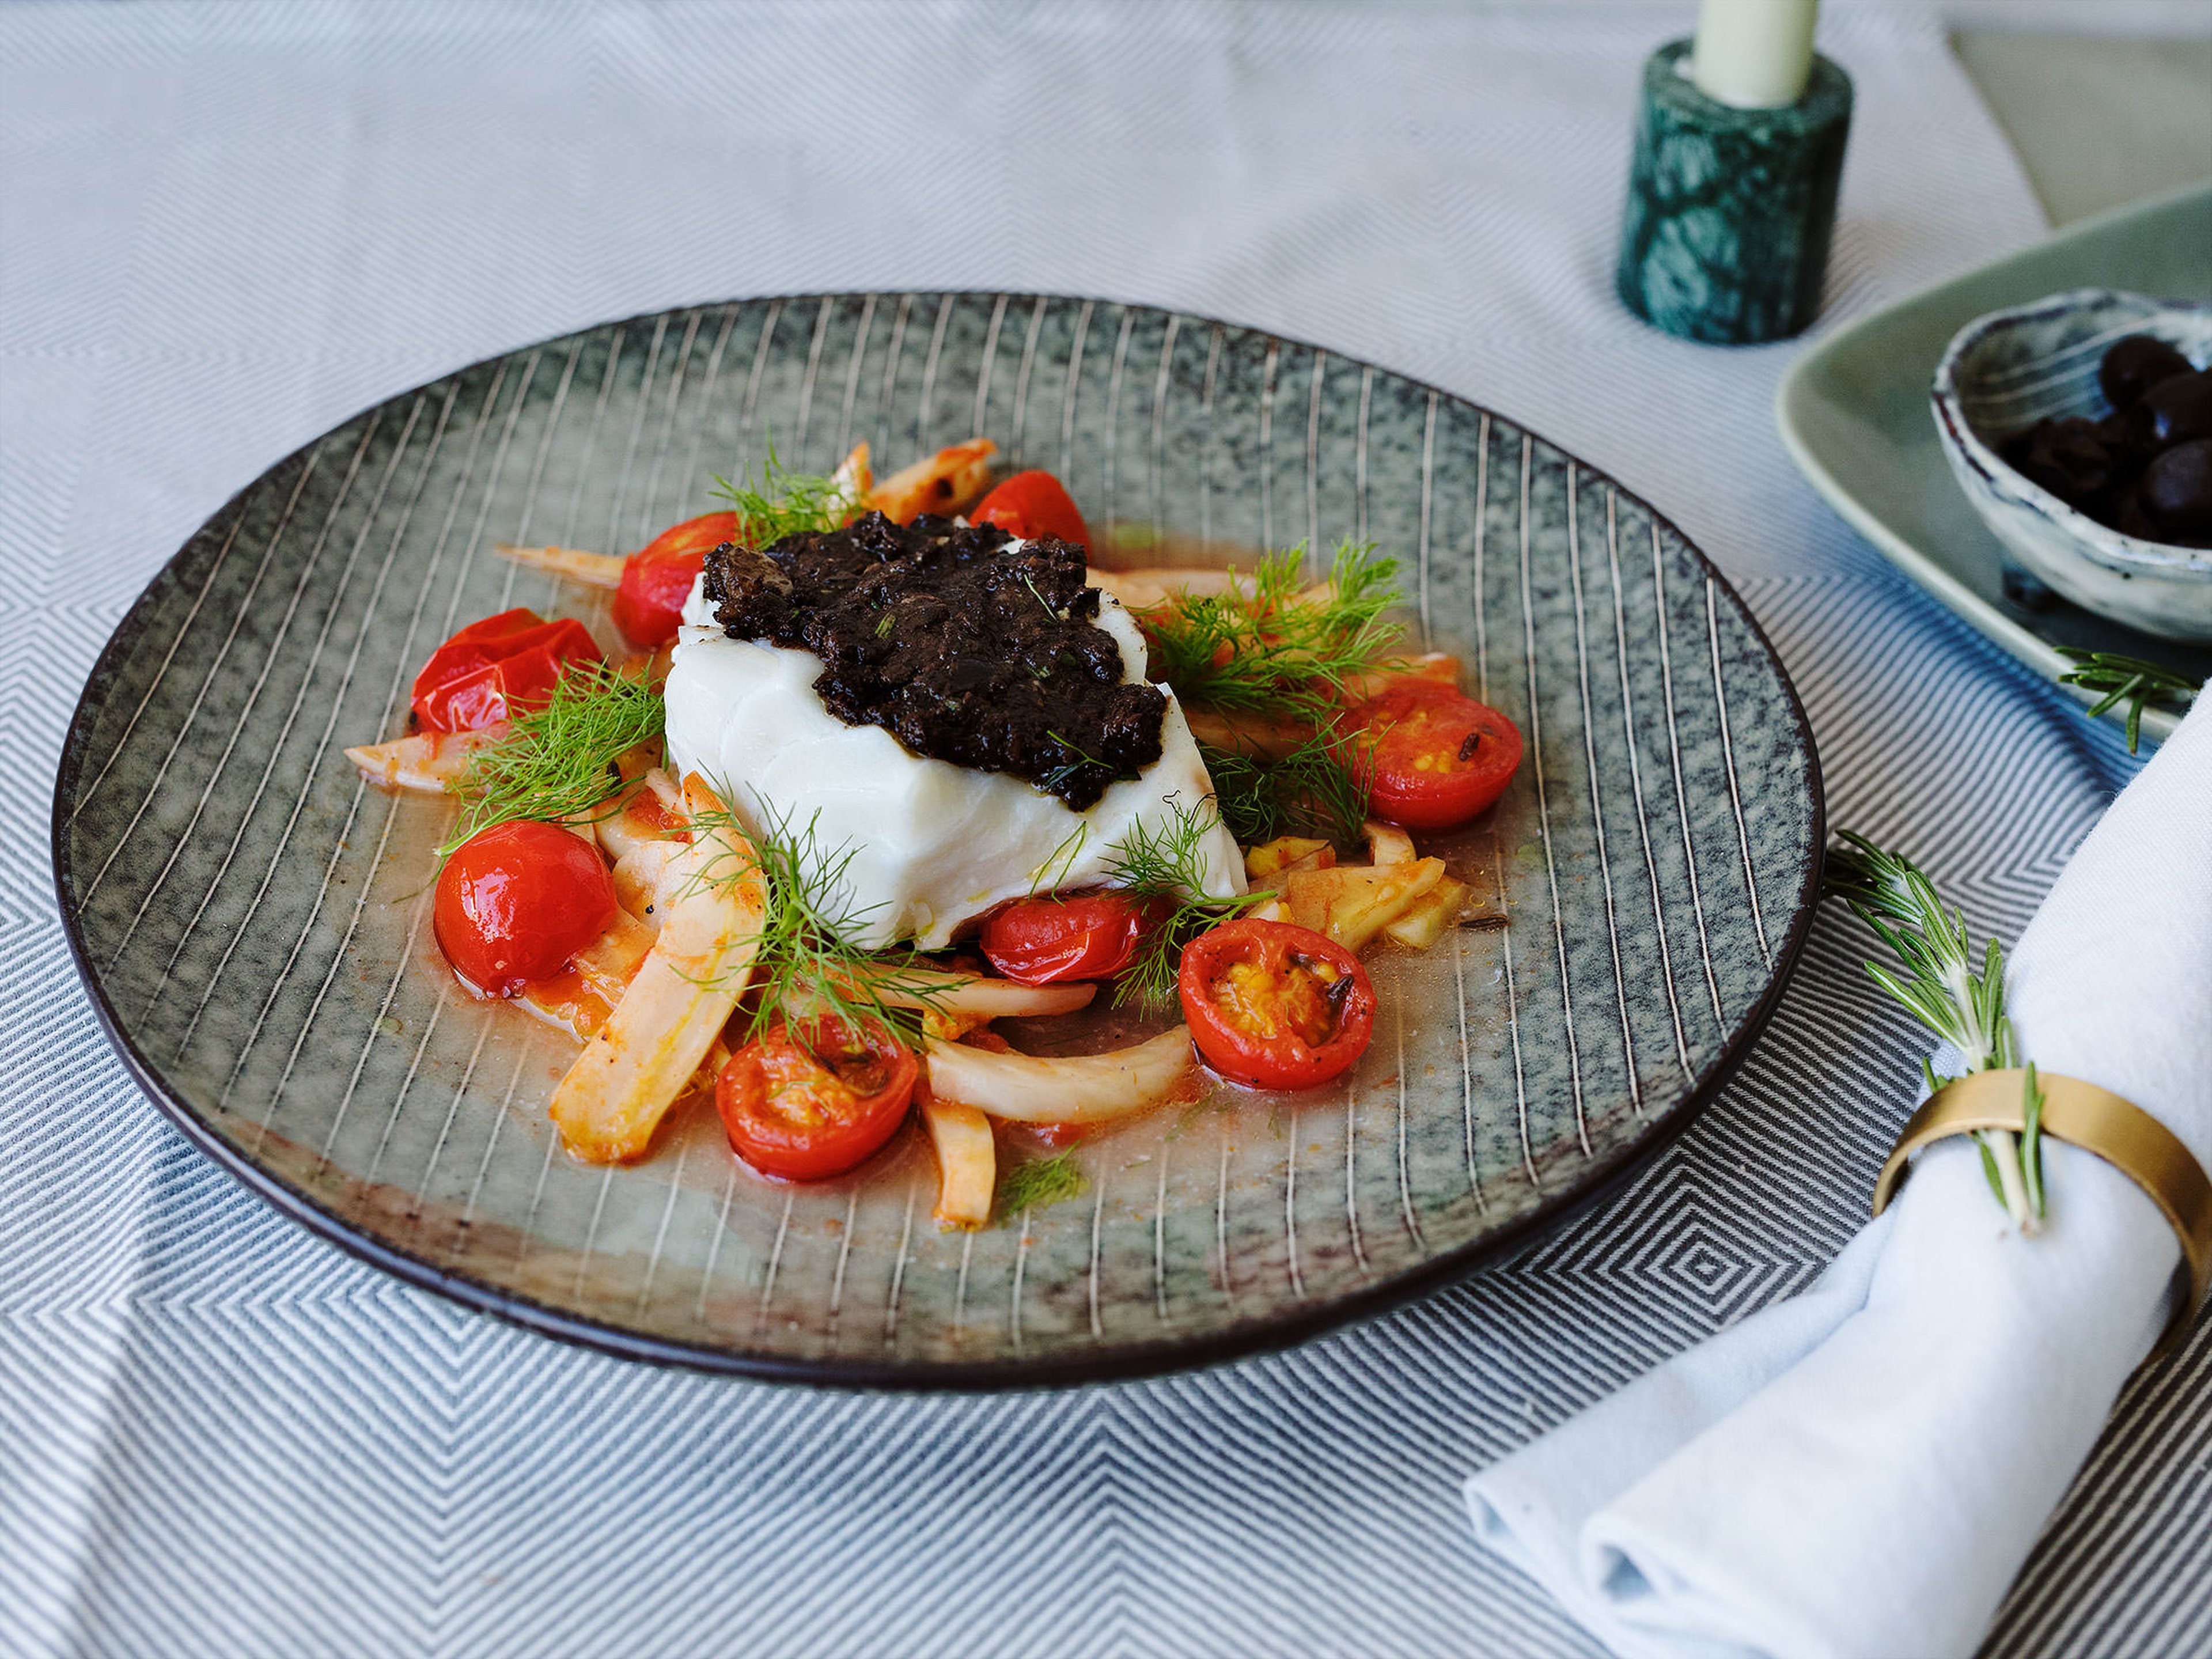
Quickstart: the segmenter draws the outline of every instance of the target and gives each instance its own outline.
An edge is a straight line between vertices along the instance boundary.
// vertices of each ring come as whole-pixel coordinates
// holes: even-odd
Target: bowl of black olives
[[[2106,617],[2166,639],[2212,641],[2212,304],[2160,301],[2110,289],[2080,289],[1984,315],[1954,336],[1935,374],[1933,408],[1945,454],[1970,501],[2008,551],[2006,592],[2019,604],[2047,605],[2054,592]]]

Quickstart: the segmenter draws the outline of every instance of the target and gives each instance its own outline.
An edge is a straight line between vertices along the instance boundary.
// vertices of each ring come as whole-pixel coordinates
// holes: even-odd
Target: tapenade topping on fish
[[[1100,593],[1086,585],[1084,549],[1048,537],[1018,543],[996,526],[969,527],[927,514],[904,527],[873,512],[838,531],[789,536],[759,551],[724,544],[706,556],[702,592],[729,637],[808,649],[825,664],[813,687],[828,709],[845,724],[880,726],[917,755],[1024,779],[1079,812],[1093,805],[1113,781],[1133,776],[1160,757],[1166,698],[1153,684],[1123,683],[1124,660],[1114,636],[1096,624]]]

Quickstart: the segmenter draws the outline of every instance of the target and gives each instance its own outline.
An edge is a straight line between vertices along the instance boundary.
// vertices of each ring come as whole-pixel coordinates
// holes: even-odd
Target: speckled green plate
[[[135,1075],[197,1144],[287,1213],[402,1277],[538,1329],[623,1354],[759,1376],[872,1385],[990,1387],[1138,1375],[1284,1344],[1437,1285],[1600,1191],[1683,1125],[1741,1058],[1774,1003],[1810,921],[1823,830],[1817,767],[1798,700],[1740,600],[1671,525],[1604,476],[1489,411],[1393,374],[1267,334],[1136,306],[993,294],[877,294],[757,300],[638,318],[508,354],[391,399],[271,467],[191,539],[129,612],[93,673],[67,739],[54,815],[59,903],[94,1001]],[[513,1010],[461,995],[428,940],[424,900],[447,809],[364,788],[340,750],[394,732],[418,663],[456,624],[516,603],[606,623],[596,598],[499,560],[495,540],[625,549],[706,506],[710,474],[746,468],[773,438],[785,463],[822,471],[862,437],[890,465],[981,430],[1016,465],[1053,467],[1116,542],[1236,549],[1367,536],[1405,560],[1408,623],[1424,645],[1462,653],[1471,684],[1522,725],[1529,757],[1508,797],[1453,852],[1503,910],[1423,956],[1377,958],[1385,1012],[1370,1051],[1345,1083],[1297,1097],[1218,1094],[1122,1125],[1079,1148],[1086,1191],[969,1235],[933,1226],[933,1160],[915,1128],[843,1181],[781,1187],[735,1165],[708,1109],[683,1112],[635,1167],[586,1168],[561,1152],[544,1107],[574,1045]]]
[[[2003,548],[1965,495],[1944,458],[1929,398],[1936,365],[1958,330],[1978,316],[2070,289],[2107,286],[2170,300],[2212,300],[2212,185],[2198,185],[2103,214],[1840,328],[1810,347],[1791,368],[1777,392],[1777,421],[1785,446],[1810,483],[1860,534],[1928,592],[2037,673],[2052,680],[2069,667],[2058,647],[2116,652],[2160,662],[2199,680],[2212,675],[2212,648],[2161,639],[2094,614],[2054,595],[2042,610],[2017,602],[2005,591]],[[2142,735],[2155,744],[2179,724],[2176,713],[2153,708],[2142,719]],[[2092,695],[2067,688],[2086,703]]]

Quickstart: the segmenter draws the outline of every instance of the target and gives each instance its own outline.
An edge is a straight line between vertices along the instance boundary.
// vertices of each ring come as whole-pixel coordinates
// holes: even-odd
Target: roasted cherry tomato
[[[615,920],[617,902],[607,868],[592,843],[556,824],[523,820],[499,824],[471,838],[453,854],[438,876],[433,928],[441,950],[461,978],[478,992],[512,997],[527,982],[558,975],[575,955],[592,944]]]
[[[566,663],[600,663],[604,657],[583,625],[571,618],[548,623],[528,609],[516,608],[483,619],[460,630],[434,652],[414,683],[411,707],[421,725],[436,731],[464,731],[488,726],[546,702]]]
[[[627,640],[641,650],[656,648],[674,641],[680,622],[680,612],[708,551],[737,534],[737,516],[732,511],[708,514],[671,527],[625,561],[612,610],[613,618]]]
[[[740,1049],[725,1066],[717,1081],[716,1101],[731,1146],[738,1157],[763,1174],[793,1180],[822,1179],[844,1172],[870,1157],[889,1139],[904,1118],[920,1073],[914,1053],[879,1028],[863,1037],[843,1022],[825,1018],[796,1034],[781,1022]]]
[[[1107,978],[1126,968],[1136,951],[1146,918],[1145,909],[1121,894],[1109,892],[1018,900],[999,909],[986,921],[980,941],[984,956],[1003,976],[1027,985]]]
[[[1413,829],[1436,830],[1459,825],[1492,805],[1504,792],[1523,754],[1522,736],[1507,716],[1449,686],[1432,680],[1406,678],[1352,711],[1347,725],[1360,731],[1370,775],[1370,801],[1376,815]]]
[[[973,525],[995,525],[1024,539],[1048,535],[1088,548],[1090,533],[1080,511],[1058,479],[1048,471],[1034,470],[1014,474],[991,490],[968,515]]]
[[[1265,1088],[1297,1089],[1313,1086],[1342,1073],[1365,1050],[1371,1037],[1377,999],[1366,971],[1349,952],[1317,933],[1286,923],[1240,917],[1209,930],[1184,948],[1178,975],[1178,997],[1199,1050],[1212,1068],[1232,1081]]]

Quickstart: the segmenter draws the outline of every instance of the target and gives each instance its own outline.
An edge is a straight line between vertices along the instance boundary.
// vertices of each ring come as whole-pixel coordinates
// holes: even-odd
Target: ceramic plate
[[[135,1075],[200,1146],[286,1212],[396,1274],[538,1329],[628,1355],[775,1377],[878,1385],[985,1387],[1136,1375],[1282,1344],[1431,1286],[1596,1193],[1683,1125],[1740,1060],[1773,1005],[1811,918],[1823,832],[1819,776],[1803,714],[1778,661],[1735,595],[1674,527],[1602,474],[1491,412],[1390,373],[1263,333],[1133,305],[988,294],[877,294],[765,299],[642,317],[511,353],[391,399],[277,464],[216,514],[135,604],[98,663],[68,736],[54,817],[60,905],[93,998]],[[680,1114],[638,1165],[586,1168],[561,1152],[544,1109],[574,1045],[513,1010],[461,995],[427,938],[424,901],[448,809],[364,788],[340,750],[397,732],[415,669],[455,625],[514,604],[581,617],[611,639],[597,597],[502,562],[495,541],[626,549],[707,506],[711,477],[756,464],[771,435],[785,464],[822,471],[863,437],[888,466],[981,431],[1015,465],[1054,468],[1122,553],[1166,542],[1200,554],[1370,537],[1404,560],[1407,623],[1422,645],[1462,653],[1468,684],[1522,725],[1530,757],[1509,794],[1452,852],[1503,917],[1376,967],[1387,1011],[1368,1055],[1344,1084],[1299,1096],[1217,1097],[1129,1122],[1079,1147],[1085,1192],[969,1235],[935,1231],[933,1154],[914,1127],[852,1177],[803,1187],[757,1179],[727,1155],[710,1109]]]
[[[2212,676],[2212,649],[2166,641],[2100,617],[2056,596],[2049,610],[2032,611],[2005,596],[1999,568],[2002,547],[1963,494],[1945,460],[1929,402],[1934,369],[1954,334],[1975,317],[2066,289],[2104,286],[2173,300],[2212,301],[2212,185],[2202,185],[2087,220],[2038,245],[1933,288],[1851,324],[1812,346],[1793,366],[1778,391],[1777,414],[1783,441],[1805,476],[1848,522],[1915,581],[2037,672],[2053,679],[2070,665],[2056,653],[2060,645],[2121,653],[2166,664],[2201,681]],[[2146,739],[2162,739],[2179,722],[2175,713],[2152,708],[2142,720]]]

